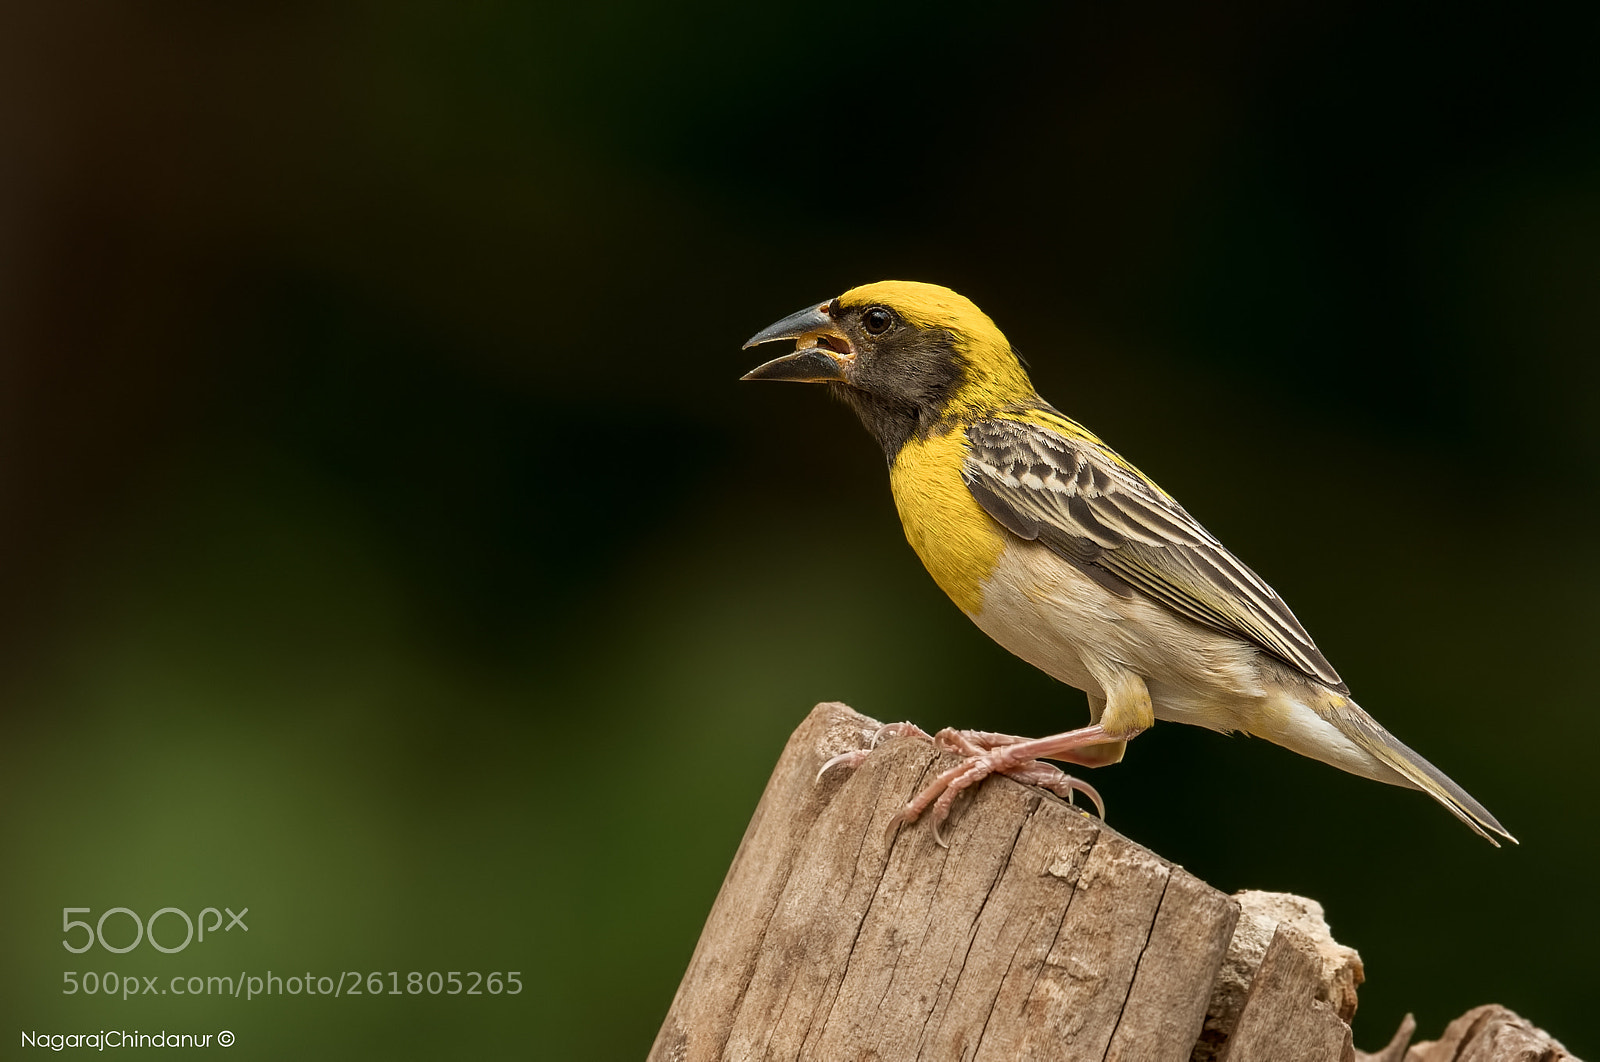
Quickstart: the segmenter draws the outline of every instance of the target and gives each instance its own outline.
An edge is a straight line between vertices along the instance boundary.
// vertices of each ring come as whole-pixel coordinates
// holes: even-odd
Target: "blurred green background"
[[[1148,470],[1285,595],[1369,710],[1483,800],[1524,843],[1496,852],[1420,795],[1370,784],[1255,741],[1163,725],[1096,778],[1118,828],[1227,890],[1254,886],[1315,896],[1368,965],[1355,1039],[1372,1050],[1414,1009],[1426,1037],[1473,1004],[1504,1002],[1592,1057],[1598,814],[1587,779],[1600,725],[1590,688],[1600,575],[1594,490],[1600,469],[1600,105],[1594,5],[1422,9],[1389,4],[767,4],[581,4],[13,4],[0,19],[0,848],[0,1030],[235,1032],[235,1057],[639,1058],[647,1050],[777,752],[813,702],[838,698],[875,717],[1043,734],[1082,723],[1083,700],[995,648],[939,594],[899,535],[880,457],[846,410],[803,388],[740,385],[746,336],[804,304],[886,276],[946,282],[983,305],[1030,360],[1040,391]],[[521,995],[223,998],[63,996],[65,971],[170,976],[520,970]],[[60,909],[249,907],[248,925],[173,954],[63,951]],[[133,931],[119,914],[105,928],[118,947]]]

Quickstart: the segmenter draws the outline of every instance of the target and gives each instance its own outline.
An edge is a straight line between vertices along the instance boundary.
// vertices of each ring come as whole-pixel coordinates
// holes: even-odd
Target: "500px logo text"
[[[204,942],[208,931],[214,934],[220,928],[227,933],[236,927],[247,932],[249,928],[242,919],[250,908],[246,907],[236,913],[230,908],[205,907],[195,919],[181,909],[174,907],[161,908],[142,921],[137,913],[127,907],[114,907],[103,911],[94,925],[71,917],[76,914],[92,915],[92,908],[63,908],[63,948],[75,954],[85,953],[97,943],[106,951],[116,954],[128,953],[145,940],[158,951],[169,954],[184,951],[195,938],[198,925],[198,942]],[[182,941],[173,946],[164,945],[156,938],[156,924],[165,916],[168,920],[164,931],[169,941],[176,936],[174,921],[180,919],[186,929]],[[113,923],[114,937],[122,937],[121,925],[132,922],[132,942],[119,946],[108,942],[105,933],[107,921],[114,916],[121,916]],[[75,946],[71,938],[77,928],[84,931],[82,946]],[[223,911],[228,915],[229,922],[223,927]],[[212,917],[211,925],[207,925],[207,915]]]

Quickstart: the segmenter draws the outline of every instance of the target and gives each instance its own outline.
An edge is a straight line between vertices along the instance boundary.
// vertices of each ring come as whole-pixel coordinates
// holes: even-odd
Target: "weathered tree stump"
[[[948,760],[915,738],[887,742],[856,771],[838,770],[817,781],[817,770],[833,754],[860,746],[879,724],[838,704],[822,704],[792,735],[741,843],[650,1056],[659,1062],[764,1059],[1047,1059],[1355,1062],[1349,1029],[1360,960],[1328,939],[1314,903],[1275,894],[1245,894],[1247,917],[1235,941],[1241,904],[1053,796],[995,777],[960,802],[941,849],[927,824],[887,829],[897,810]],[[1457,1046],[1487,1031],[1516,1047],[1542,1034],[1497,1008],[1458,1034]],[[1378,1058],[1384,1062],[1522,1059],[1524,1054],[1418,1054],[1405,1028]],[[1544,1062],[1571,1057],[1559,1053],[1528,1057]],[[1307,905],[1282,914],[1283,900]]]

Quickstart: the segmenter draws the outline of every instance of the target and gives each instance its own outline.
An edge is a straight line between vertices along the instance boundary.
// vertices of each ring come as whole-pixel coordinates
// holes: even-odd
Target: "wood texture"
[[[817,784],[816,771],[833,753],[856,747],[877,724],[840,705],[820,705],[790,740],[729,872],[650,1057],[675,1062],[717,1059],[1186,1059],[1194,1044],[1237,911],[1233,901],[1074,808],[1005,779],[992,779],[961,801],[941,849],[926,823],[884,832],[895,811],[938,769],[934,749],[919,740],[891,741],[855,771],[836,770]]]
[[[1575,1062],[1574,1057],[1558,1042],[1509,1009],[1496,1005],[1486,1005],[1473,1009],[1451,1023],[1440,1040],[1411,1046],[1405,1056],[1405,1062]]]
[[[1216,976],[1239,912],[1236,902],[1180,869],[1170,877],[1147,947],[1141,957],[1139,971],[1106,1057],[1107,1061],[1188,1057],[1207,1012],[1207,1001],[1187,987]],[[1213,927],[1210,937],[1196,937],[1197,929]]]
[[[1354,1062],[1355,1057],[1350,1028],[1330,1004],[1317,998],[1322,989],[1321,966],[1314,940],[1285,922],[1280,924],[1255,975],[1237,1025],[1222,1052],[1221,1062]]]
[[[1222,894],[1074,807],[1001,776],[959,799],[942,848],[926,822],[888,829],[902,805],[948,762],[923,740],[887,742],[855,770],[836,769],[818,781],[818,770],[832,755],[864,746],[879,724],[839,704],[822,704],[793,733],[752,818],[650,1054],[655,1062],[858,1059],[987,1062],[1058,1059],[1114,1062],[1356,1062],[1349,1024],[1361,975],[1359,955],[1334,941],[1315,902],[1281,894]],[[1438,1042],[1410,1045],[1412,1022],[1372,1062],[1562,1062],[1571,1058],[1555,1041],[1502,1007],[1484,1007],[1457,1019]]]
[[[1232,895],[1241,909],[1208,1006],[1201,1036],[1190,1062],[1215,1062],[1237,1026],[1256,975],[1280,926],[1287,924],[1305,935],[1314,946],[1319,974],[1314,998],[1330,1004],[1337,1015],[1348,1024],[1357,1009],[1357,990],[1364,976],[1359,954],[1334,939],[1318,902],[1293,894],[1242,889]],[[1401,1062],[1399,1055],[1387,1062]]]

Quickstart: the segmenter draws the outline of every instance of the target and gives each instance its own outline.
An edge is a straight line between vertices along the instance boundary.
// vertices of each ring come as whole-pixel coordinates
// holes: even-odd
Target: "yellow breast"
[[[942,590],[965,612],[975,617],[983,611],[981,583],[990,575],[1006,545],[1007,532],[981,509],[962,480],[961,470],[967,451],[966,433],[956,429],[921,440],[912,439],[898,452],[891,470],[891,488],[908,541]]]

